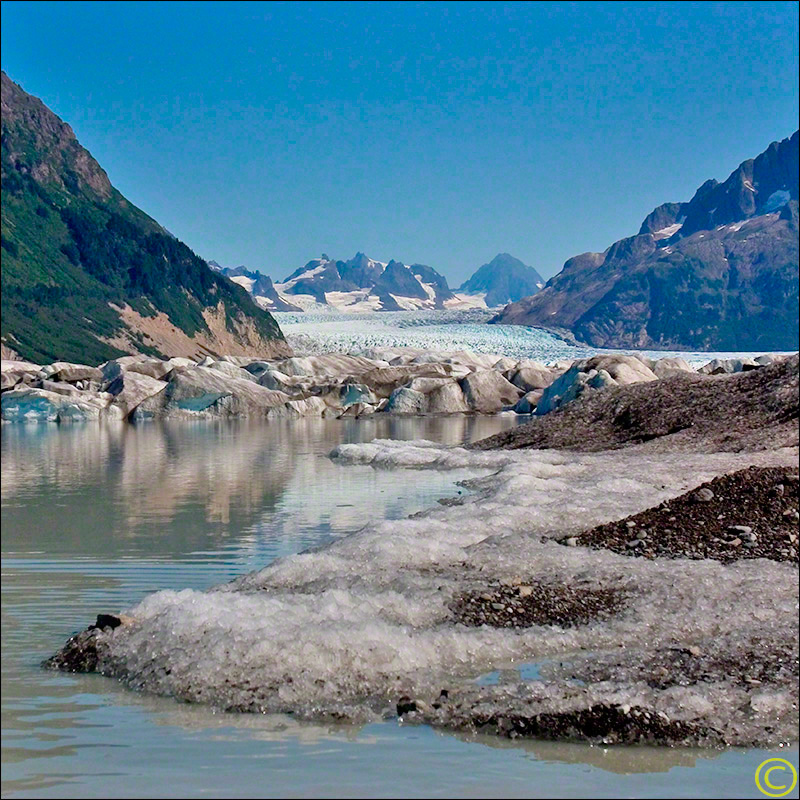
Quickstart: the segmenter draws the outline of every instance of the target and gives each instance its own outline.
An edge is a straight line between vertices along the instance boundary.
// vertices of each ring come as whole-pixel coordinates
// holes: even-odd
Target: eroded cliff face
[[[647,215],[638,235],[618,241],[603,253],[587,253],[571,259],[540,293],[507,306],[493,322],[565,329],[592,346],[748,350],[790,350],[798,347],[798,132],[791,137],[772,145],[757,158],[743,162],[723,184],[708,180],[688,203],[666,203]]]
[[[289,349],[273,317],[256,305],[246,291],[210,269],[202,259],[119,193],[97,161],[78,142],[71,127],[2,73],[2,343],[25,358],[41,361],[62,358],[94,364],[127,353],[141,352],[162,356],[237,353],[260,356],[289,354]]]

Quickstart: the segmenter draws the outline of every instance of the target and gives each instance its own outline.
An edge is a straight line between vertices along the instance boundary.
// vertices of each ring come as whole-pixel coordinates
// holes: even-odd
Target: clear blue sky
[[[672,3],[160,3],[2,2],[2,65],[11,77],[67,121],[124,194],[206,258],[258,268],[278,279],[322,252],[347,259],[360,249],[375,257],[431,264],[456,284],[500,251],[510,252],[550,277],[572,254],[604,249],[618,238],[636,233],[643,217],[661,201],[688,199],[706,177],[722,179],[740,162],[798,128],[798,4],[794,2]]]

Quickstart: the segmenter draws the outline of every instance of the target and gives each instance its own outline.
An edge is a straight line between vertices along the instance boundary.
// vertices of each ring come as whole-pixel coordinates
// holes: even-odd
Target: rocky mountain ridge
[[[741,163],[725,182],[706,181],[688,203],[663,203],[646,217],[637,235],[616,242],[603,253],[585,253],[568,260],[561,271],[539,293],[507,306],[492,322],[545,327],[569,331],[579,340],[596,347],[742,350],[792,350],[798,347],[798,133],[771,145],[759,156]]]

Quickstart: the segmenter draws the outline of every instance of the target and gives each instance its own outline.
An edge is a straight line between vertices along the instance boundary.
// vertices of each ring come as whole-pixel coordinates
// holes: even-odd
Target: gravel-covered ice
[[[417,697],[433,723],[459,726],[487,713],[562,712],[603,702],[656,709],[671,719],[709,726],[731,744],[769,743],[794,738],[797,719],[797,682],[790,674],[797,651],[797,571],[792,566],[759,559],[727,565],[714,561],[632,559],[609,552],[559,545],[554,538],[641,511],[727,471],[756,462],[792,465],[797,451],[758,454],[648,455],[634,448],[597,455],[544,451],[479,452],[418,442],[379,442],[340,446],[333,454],[338,463],[368,463],[380,468],[473,469],[490,473],[465,482],[472,492],[455,504],[442,505],[407,519],[373,523],[327,546],[278,560],[264,569],[210,591],[159,591],[125,614],[133,620],[102,637],[100,670],[121,678],[135,688],[230,709],[352,719],[392,715],[400,696]],[[544,624],[521,628],[469,627],[455,622],[452,608],[457,597],[497,581],[618,590],[627,599],[620,613],[571,627]],[[789,649],[788,673],[776,671],[760,685],[726,673],[718,666],[747,652],[753,660]],[[477,685],[475,678],[492,670],[547,659],[559,664],[540,680],[493,686]],[[676,661],[666,682],[652,683],[652,662],[675,650],[707,654],[708,675]],[[611,654],[618,667],[592,673],[590,653]],[[449,700],[434,711],[430,705],[445,687]],[[573,657],[581,661],[575,682],[568,666]]]

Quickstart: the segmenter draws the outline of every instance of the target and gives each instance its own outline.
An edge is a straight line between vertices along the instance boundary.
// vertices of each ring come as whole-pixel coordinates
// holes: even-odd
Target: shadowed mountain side
[[[798,188],[797,167],[798,134],[772,145],[757,158],[743,162],[724,184],[708,181],[689,203],[667,203],[655,209],[644,221],[638,235],[618,241],[603,253],[585,253],[568,260],[561,271],[537,294],[507,306],[492,322],[564,329],[591,346],[621,348],[755,350],[792,350],[798,347]]]

